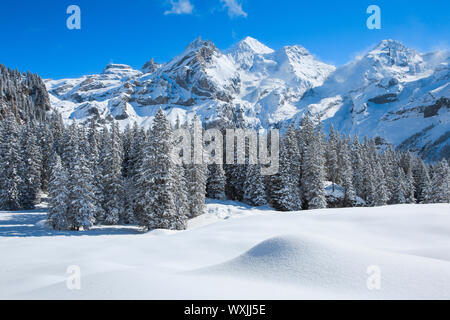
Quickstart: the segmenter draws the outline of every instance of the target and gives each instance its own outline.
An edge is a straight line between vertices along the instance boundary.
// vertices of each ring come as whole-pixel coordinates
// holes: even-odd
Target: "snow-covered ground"
[[[142,234],[137,227],[125,226],[99,227],[86,232],[56,232],[45,226],[46,211],[0,212],[0,298],[51,299],[310,299],[359,298],[364,299],[399,298],[450,299],[450,204],[424,205],[401,205],[377,208],[333,209],[291,213],[280,213],[267,208],[252,208],[236,202],[208,202],[207,213],[191,221],[187,231],[179,232],[158,230]],[[81,290],[68,290],[66,269],[73,265],[79,266],[81,273]]]

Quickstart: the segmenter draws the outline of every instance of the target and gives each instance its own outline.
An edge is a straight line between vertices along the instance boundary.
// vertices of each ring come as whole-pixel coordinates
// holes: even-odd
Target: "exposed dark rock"
[[[195,105],[195,100],[193,98],[187,99],[189,100],[184,101],[180,98],[175,104],[177,105],[186,106],[191,106]]]
[[[368,100],[368,101],[379,105],[384,104],[386,104],[398,101],[398,99],[397,95],[392,93],[387,93],[389,94],[382,95]]]
[[[142,66],[142,71],[145,73],[152,73],[159,69],[162,66],[159,64],[155,63],[153,57],[151,60],[144,64],[143,68]]]
[[[432,117],[438,115],[438,113],[441,108],[445,108],[450,109],[450,99],[448,98],[442,97],[441,99],[437,100],[435,104],[433,105],[428,106],[423,109],[424,118],[427,118]]]

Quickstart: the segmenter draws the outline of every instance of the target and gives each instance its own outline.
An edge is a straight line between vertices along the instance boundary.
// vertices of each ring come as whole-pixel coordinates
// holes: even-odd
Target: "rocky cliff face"
[[[136,121],[147,127],[160,106],[166,111],[173,122],[178,116],[182,121],[197,114],[206,124],[225,126],[232,124],[256,128],[276,126],[282,128],[299,121],[306,111],[319,116],[327,129],[331,123],[342,133],[361,136],[379,137],[378,141],[395,144],[398,148],[415,150],[430,160],[449,156],[449,104],[450,92],[449,83],[450,73],[448,52],[421,54],[393,40],[385,40],[367,54],[344,66],[337,68],[319,61],[302,46],[288,46],[275,51],[252,38],[248,37],[226,51],[219,50],[211,41],[195,40],[178,56],[164,64],[158,64],[151,60],[139,71],[125,65],[110,64],[101,74],[74,79],[48,80],[46,84],[51,96],[52,106],[62,112],[65,118],[84,120],[90,117],[102,119],[115,119],[124,124]]]

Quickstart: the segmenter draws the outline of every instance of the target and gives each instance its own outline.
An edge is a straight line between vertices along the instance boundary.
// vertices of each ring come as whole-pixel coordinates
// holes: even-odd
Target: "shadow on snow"
[[[62,231],[54,230],[44,223],[47,217],[47,211],[44,209],[39,209],[35,210],[10,212],[0,212],[0,237],[34,237],[57,236],[91,236],[114,235],[131,235],[142,234],[136,226],[95,226],[91,229],[86,231]]]

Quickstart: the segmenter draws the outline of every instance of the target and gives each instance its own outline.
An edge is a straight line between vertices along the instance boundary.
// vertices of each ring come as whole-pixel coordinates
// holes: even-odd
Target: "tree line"
[[[388,148],[380,151],[374,140],[353,138],[341,135],[331,127],[329,137],[324,135],[321,125],[316,125],[307,114],[299,127],[290,127],[281,138],[279,156],[279,172],[271,176],[261,176],[261,165],[255,164],[179,164],[174,162],[170,155],[176,146],[174,130],[181,127],[193,130],[194,122],[171,125],[161,108],[154,118],[152,127],[147,130],[135,124],[120,131],[117,122],[101,125],[94,119],[84,124],[73,122],[65,126],[60,114],[54,113],[45,121],[23,121],[11,112],[7,113],[0,126],[0,209],[5,210],[30,209],[39,203],[42,195],[48,193],[49,208],[48,221],[57,230],[86,230],[97,224],[137,224],[148,230],[161,229],[185,230],[187,220],[204,213],[205,198],[238,200],[253,206],[269,205],[279,211],[291,211],[331,207],[374,206],[407,203],[450,203],[449,168],[446,159],[434,164],[428,164],[413,154]],[[325,188],[326,180],[345,191],[340,203],[330,203]]]

